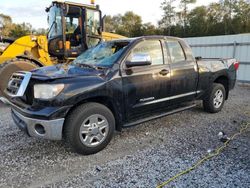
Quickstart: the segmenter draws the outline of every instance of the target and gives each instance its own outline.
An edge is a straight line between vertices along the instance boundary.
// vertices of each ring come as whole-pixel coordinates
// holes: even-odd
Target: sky
[[[51,4],[52,0],[0,0],[0,13],[6,14],[11,16],[14,23],[22,23],[24,22],[31,23],[34,28],[47,28],[47,15],[45,11],[45,7],[47,7]],[[105,0],[96,0],[96,4],[99,4],[104,16],[105,14],[110,15],[123,14],[127,11],[132,11],[142,17],[143,22],[150,22],[156,25],[161,18],[163,13],[160,8],[161,3],[165,0]],[[219,0],[197,0],[197,3],[189,7],[190,9],[196,6],[207,5],[212,2],[216,2]],[[71,0],[69,1],[81,3],[89,4],[91,0]],[[178,2],[175,6],[178,7]]]

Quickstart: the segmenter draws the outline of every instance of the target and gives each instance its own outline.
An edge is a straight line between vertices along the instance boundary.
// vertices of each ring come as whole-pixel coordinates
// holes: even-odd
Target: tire
[[[11,60],[6,62],[0,65],[0,81],[1,79],[0,86],[0,96],[5,96],[4,91],[6,88],[9,80],[13,73],[19,71],[29,71],[33,69],[34,69],[39,67],[28,60],[18,59],[13,59]]]
[[[65,121],[64,127],[64,131],[63,133],[66,144],[74,151],[80,154],[87,155],[94,154],[100,151],[106,147],[112,139],[115,129],[115,119],[111,111],[105,106],[98,103],[94,103],[90,102],[92,103],[87,103],[80,106],[73,110],[67,117]],[[105,124],[108,127],[103,128]]]
[[[211,113],[215,113],[219,112],[223,108],[225,100],[226,94],[226,93],[225,89],[223,85],[218,83],[214,83],[211,90],[210,91],[207,98],[203,100],[203,104],[204,110]]]

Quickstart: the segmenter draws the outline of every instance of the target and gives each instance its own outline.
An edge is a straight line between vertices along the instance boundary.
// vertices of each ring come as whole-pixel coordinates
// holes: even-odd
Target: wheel
[[[204,110],[211,113],[216,113],[220,111],[223,107],[225,101],[226,93],[225,89],[223,85],[218,83],[214,83],[210,92],[208,95],[209,96],[205,99],[203,101]]]
[[[0,86],[0,96],[5,96],[4,91],[6,88],[9,80],[13,73],[19,71],[29,71],[33,69],[38,68],[38,66],[27,60],[19,59],[14,59],[9,61],[8,61],[0,65],[0,81],[1,79]]]
[[[103,149],[108,145],[112,138],[114,133],[115,127],[115,119],[111,111],[105,106],[101,104],[97,103],[87,103],[78,107],[70,113],[70,115],[66,118],[64,126],[64,137],[67,145],[74,151],[80,154],[87,155],[93,154],[98,152]]]

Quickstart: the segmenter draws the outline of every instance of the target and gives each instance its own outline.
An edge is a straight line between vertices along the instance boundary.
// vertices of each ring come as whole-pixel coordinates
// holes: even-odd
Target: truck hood
[[[82,76],[86,77],[93,76],[97,76],[101,77],[104,76],[105,72],[105,70],[99,70],[92,68],[84,68],[76,66],[68,65],[64,65],[60,64],[60,65],[44,67],[43,68],[35,69],[31,71],[32,75],[32,78],[42,80],[51,80],[65,78],[69,78]]]

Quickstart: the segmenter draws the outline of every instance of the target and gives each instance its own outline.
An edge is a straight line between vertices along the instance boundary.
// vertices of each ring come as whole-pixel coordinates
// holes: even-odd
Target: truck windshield
[[[48,38],[54,38],[54,37],[62,35],[62,24],[61,9],[55,6],[53,7],[51,7],[49,13],[48,18],[49,30],[48,34]]]
[[[91,48],[84,52],[74,60],[73,64],[75,65],[78,64],[86,64],[96,66],[107,67],[111,67],[119,57],[128,45],[129,43],[129,41],[110,41],[108,42],[103,42],[92,48]]]

